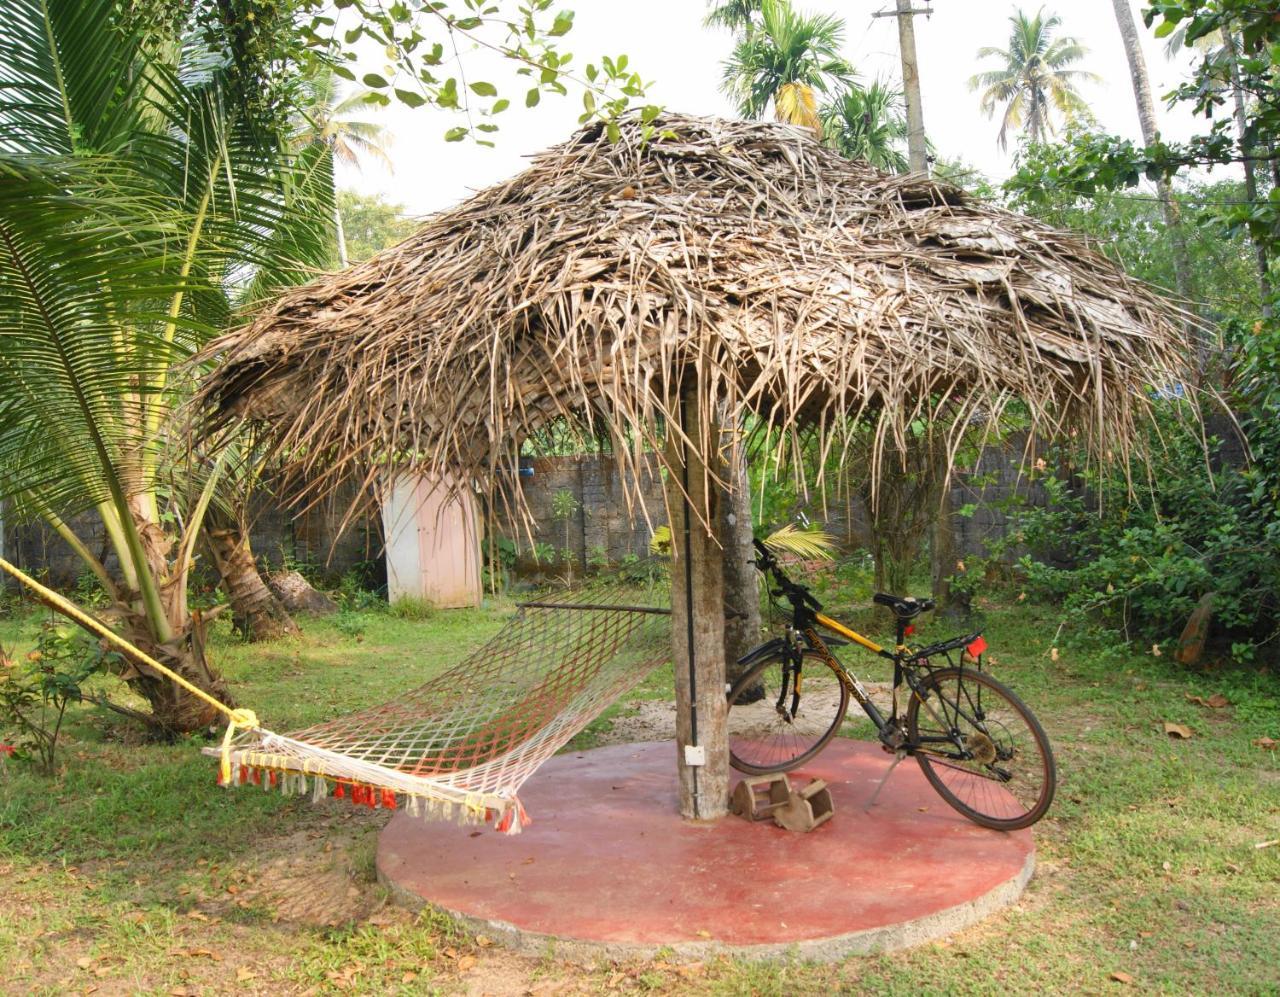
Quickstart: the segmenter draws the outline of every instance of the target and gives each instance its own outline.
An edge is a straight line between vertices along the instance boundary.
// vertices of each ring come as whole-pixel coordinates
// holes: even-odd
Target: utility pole
[[[928,174],[928,167],[913,19],[916,14],[931,14],[931,8],[912,8],[912,0],[896,0],[896,10],[873,13],[873,17],[897,17],[904,88],[907,109],[908,139],[908,157],[910,172]]]

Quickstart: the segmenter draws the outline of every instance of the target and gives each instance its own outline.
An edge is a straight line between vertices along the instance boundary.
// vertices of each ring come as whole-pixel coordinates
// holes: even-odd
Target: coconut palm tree
[[[815,92],[828,93],[850,85],[854,78],[854,69],[838,54],[843,43],[844,25],[839,18],[828,15],[807,15],[796,12],[786,0],[761,0],[759,25],[741,37],[725,64],[723,90],[736,101],[739,113],[745,118],[760,119],[772,101],[778,120],[806,126],[821,134],[821,125]]]
[[[343,98],[338,78],[329,67],[322,67],[302,83],[302,98],[298,116],[298,126],[292,142],[297,150],[319,145],[327,150],[334,161],[358,169],[366,158],[376,159],[390,171],[391,162],[387,153],[390,137],[383,125],[374,122],[352,118],[351,114],[358,109],[369,106],[365,101],[365,92],[356,92]],[[335,191],[333,202],[333,218],[339,265],[345,269],[349,262],[341,213]]]
[[[1003,106],[1002,123],[998,136],[1000,148],[1007,148],[1009,129],[1021,127],[1032,141],[1044,141],[1055,132],[1054,112],[1068,121],[1090,118],[1088,107],[1075,88],[1079,82],[1100,80],[1097,75],[1084,70],[1068,68],[1087,56],[1087,49],[1074,37],[1053,37],[1062,22],[1058,15],[1048,14],[1042,9],[1031,18],[1019,9],[1009,17],[1011,27],[1008,48],[982,47],[976,55],[981,59],[994,57],[1003,64],[997,69],[976,74],[969,79],[970,90],[981,90],[981,109],[990,118]]]
[[[0,66],[0,351],[0,495],[18,513],[45,519],[98,580],[127,639],[197,684],[224,698],[227,691],[202,654],[203,643],[186,598],[198,531],[220,478],[220,466],[202,467],[204,484],[192,489],[173,486],[177,442],[169,421],[186,388],[174,371],[232,313],[233,297],[247,287],[283,282],[325,259],[332,180],[318,149],[287,156],[271,115],[244,96],[243,62],[226,57],[200,30],[167,40],[122,23],[115,0],[13,0],[5,6],[6,56]],[[201,729],[215,719],[208,708],[161,676],[130,665],[121,675],[150,704],[149,722],[169,732]],[[88,515],[97,520],[112,558],[102,558],[72,527]]]
[[[829,146],[847,158],[864,160],[883,170],[901,173],[907,170],[908,162],[904,147],[907,131],[902,92],[883,81],[877,79],[867,88],[852,87],[842,92],[822,112],[824,139]]]

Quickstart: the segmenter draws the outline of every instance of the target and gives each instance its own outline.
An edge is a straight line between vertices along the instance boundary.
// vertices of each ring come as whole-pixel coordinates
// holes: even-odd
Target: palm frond
[[[761,541],[773,554],[786,554],[806,560],[831,560],[837,545],[835,537],[826,531],[814,526],[801,528],[791,522],[774,531]]]

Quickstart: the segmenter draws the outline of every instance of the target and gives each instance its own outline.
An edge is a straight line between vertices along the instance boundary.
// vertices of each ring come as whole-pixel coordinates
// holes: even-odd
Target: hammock
[[[257,729],[234,735],[229,745],[230,785],[252,783],[293,793],[311,792],[316,800],[331,794],[373,807],[403,807],[415,815],[479,822],[494,818],[498,830],[516,834],[529,819],[516,794],[523,783],[549,758],[617,698],[670,656],[669,591],[630,582],[605,582],[521,604],[515,616],[492,639],[450,669],[392,702],[284,735]]]
[[[223,712],[230,720],[222,746],[204,751],[220,758],[218,783],[225,786],[252,784],[289,793],[310,793],[316,801],[331,795],[372,807],[405,808],[414,815],[479,823],[493,819],[499,831],[516,834],[530,821],[516,794],[537,768],[614,701],[670,656],[669,589],[666,582],[620,576],[520,604],[515,615],[498,634],[455,666],[392,702],[284,735],[263,728],[252,711],[226,706],[132,645],[96,619],[0,558],[0,568],[24,583],[55,608]]]

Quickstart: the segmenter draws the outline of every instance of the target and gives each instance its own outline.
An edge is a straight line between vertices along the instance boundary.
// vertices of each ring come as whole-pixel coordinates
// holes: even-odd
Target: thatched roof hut
[[[216,418],[253,420],[317,494],[352,476],[371,481],[391,456],[427,471],[466,469],[482,487],[494,484],[528,435],[561,416],[612,438],[620,461],[659,447],[662,418],[673,412],[682,388],[714,401],[725,426],[752,412],[782,427],[813,426],[836,442],[859,411],[878,419],[888,440],[945,401],[952,416],[997,411],[1018,397],[1042,432],[1071,423],[1098,452],[1127,452],[1151,385],[1177,380],[1181,362],[1177,311],[1078,239],[974,200],[954,186],[918,176],[891,176],[843,159],[793,127],[671,115],[657,121],[661,136],[646,142],[635,122],[612,144],[597,124],[535,158],[527,171],[427,220],[413,237],[365,262],[288,291],[211,348],[223,361],[202,385],[202,402]]]

